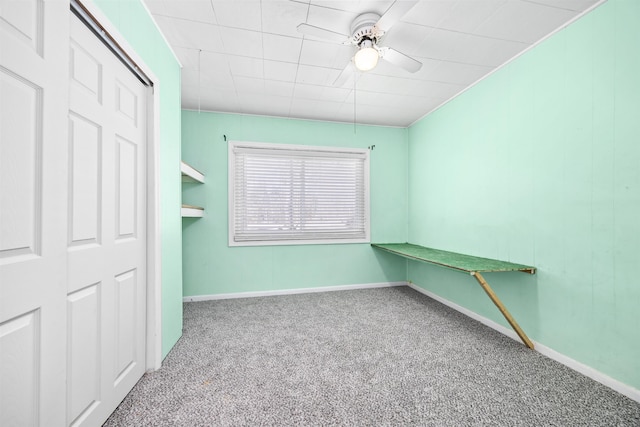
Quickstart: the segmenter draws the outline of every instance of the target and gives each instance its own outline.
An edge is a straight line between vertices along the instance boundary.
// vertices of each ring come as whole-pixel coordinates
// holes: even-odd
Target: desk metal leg
[[[534,349],[534,345],[517,323],[486,281],[480,273],[476,272],[470,273],[473,275],[493,302],[498,308],[505,318],[521,339],[526,346],[531,349]]]

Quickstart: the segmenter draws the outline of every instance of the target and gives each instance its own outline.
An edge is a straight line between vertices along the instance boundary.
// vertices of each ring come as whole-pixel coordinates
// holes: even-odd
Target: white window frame
[[[297,145],[234,141],[229,141],[228,146],[228,243],[230,247],[239,246],[260,246],[283,245],[335,244],[370,243],[370,186],[369,149],[333,147]],[[355,154],[364,155],[364,214],[365,238],[321,238],[284,240],[280,239],[264,240],[235,241],[235,232],[235,152],[237,148],[243,148],[273,150],[301,151],[308,155],[314,152],[325,153],[351,155]]]

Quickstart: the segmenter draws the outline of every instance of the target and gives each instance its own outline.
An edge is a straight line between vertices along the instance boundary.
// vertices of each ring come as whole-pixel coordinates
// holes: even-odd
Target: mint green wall
[[[409,237],[413,243],[538,266],[537,276],[514,273],[488,273],[485,277],[532,339],[635,388],[640,388],[640,279],[637,273],[640,263],[640,8],[638,0],[610,0],[411,127],[409,131]],[[506,326],[504,319],[472,278],[459,273],[409,262],[408,279],[441,296]]]
[[[162,249],[162,352],[164,357],[178,340],[182,331],[182,270],[180,202],[180,130],[181,126],[180,107],[180,66],[162,38],[140,0],[95,0],[96,4],[117,28],[131,46],[153,72],[160,82],[160,189]]]
[[[354,125],[297,120],[187,111],[182,112],[182,125],[183,159],[206,175],[206,184],[183,184],[183,202],[205,206],[206,216],[199,219],[183,219],[183,266],[184,296],[190,296],[317,287],[397,281],[405,281],[406,268],[389,257],[375,253],[368,244],[317,245],[243,247],[228,248],[227,197],[227,146],[222,137],[226,134],[230,140],[365,148],[375,143],[375,148],[370,157],[371,183],[371,236],[374,241],[405,241],[407,233],[407,129],[365,126],[359,126],[354,134]]]

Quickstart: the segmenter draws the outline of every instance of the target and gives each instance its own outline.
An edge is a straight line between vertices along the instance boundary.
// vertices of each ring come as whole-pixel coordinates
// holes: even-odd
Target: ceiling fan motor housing
[[[380,18],[380,15],[376,13],[364,13],[355,18],[351,26],[351,33],[352,35],[350,40],[352,44],[359,46],[363,40],[371,40],[374,45],[377,43],[384,33],[378,30],[375,25]]]

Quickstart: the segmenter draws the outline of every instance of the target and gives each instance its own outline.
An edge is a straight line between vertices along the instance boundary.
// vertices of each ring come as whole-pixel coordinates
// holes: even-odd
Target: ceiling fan
[[[333,84],[341,87],[348,79],[353,72],[353,67],[360,71],[368,71],[374,69],[380,58],[411,73],[417,72],[421,68],[422,63],[392,48],[385,46],[379,46],[380,41],[393,25],[397,22],[412,8],[416,5],[417,1],[396,0],[382,16],[374,12],[362,13],[355,18],[351,25],[350,36],[330,30],[305,23],[299,24],[297,29],[300,33],[329,41],[357,47],[356,53]]]

